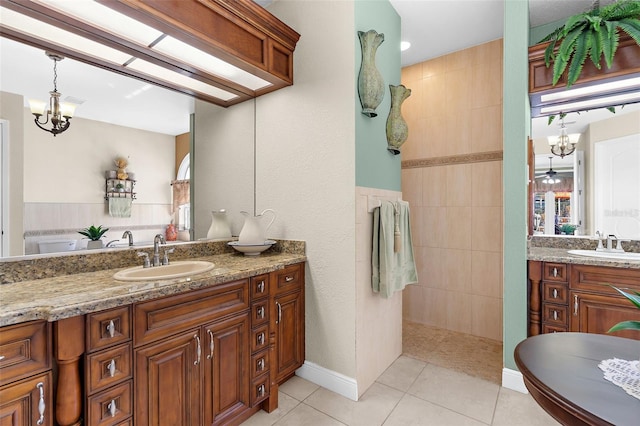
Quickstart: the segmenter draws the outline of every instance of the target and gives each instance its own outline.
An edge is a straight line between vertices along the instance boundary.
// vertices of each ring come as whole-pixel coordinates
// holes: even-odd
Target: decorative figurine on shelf
[[[114,162],[118,169],[117,172],[117,178],[121,180],[126,180],[128,177],[126,170],[125,170],[128,164],[128,160],[123,157],[118,157]]]
[[[167,227],[165,233],[165,240],[168,241],[176,241],[177,239],[177,231],[174,224],[173,223],[173,219],[170,224]]]

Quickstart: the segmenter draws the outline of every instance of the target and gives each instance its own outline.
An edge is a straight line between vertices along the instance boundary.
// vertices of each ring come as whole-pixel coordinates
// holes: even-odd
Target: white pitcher
[[[240,211],[245,217],[244,225],[239,235],[238,243],[244,245],[261,245],[265,243],[266,237],[266,233],[276,218],[276,213],[271,209],[265,209],[261,214],[253,217],[248,213],[244,211]],[[267,212],[272,213],[273,217],[266,227],[262,224],[263,215]]]
[[[220,239],[231,238],[232,235],[230,227],[225,208],[217,211],[215,210],[212,211],[212,222],[207,234],[207,239]]]

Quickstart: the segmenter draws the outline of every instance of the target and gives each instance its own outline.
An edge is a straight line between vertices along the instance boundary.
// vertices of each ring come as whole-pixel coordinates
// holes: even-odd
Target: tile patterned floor
[[[492,371],[487,378],[473,372],[471,365],[488,366],[487,362],[494,362],[495,342],[479,342],[484,345],[481,349],[463,341],[460,347],[455,344],[465,337],[438,329],[422,330],[419,325],[409,324],[403,335],[405,349],[412,353],[398,358],[356,402],[350,400],[296,376],[279,387],[279,408],[271,413],[259,412],[242,424],[248,426],[330,426],[334,425],[359,426],[407,426],[411,425],[458,426],[470,425],[513,426],[551,426],[559,424],[542,410],[530,396],[501,387],[495,379],[494,366],[485,369]],[[415,349],[423,344],[412,340],[416,337],[433,341],[429,351],[421,353]],[[461,350],[477,355],[482,361],[468,361],[474,357],[457,357]]]

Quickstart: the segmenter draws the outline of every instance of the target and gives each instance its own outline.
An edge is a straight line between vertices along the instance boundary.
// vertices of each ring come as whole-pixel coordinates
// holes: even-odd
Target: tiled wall
[[[502,222],[502,40],[491,42],[418,64],[403,69],[402,83],[412,89],[412,94],[403,105],[403,114],[409,126],[409,138],[402,148],[402,197],[411,203],[413,232],[419,283],[404,290],[403,317],[409,320],[502,341]]]
[[[154,236],[158,233],[164,234],[166,225],[171,219],[170,210],[171,206],[164,204],[140,204],[133,201],[131,218],[114,218],[109,216],[106,210],[106,203],[24,203],[25,254],[39,254],[38,241],[51,240],[76,240],[76,250],[86,249],[87,239],[77,233],[77,230],[84,229],[92,224],[96,226],[100,225],[109,229],[103,239],[104,245],[112,240],[120,240],[125,230],[129,230],[133,233],[134,243],[152,242]],[[122,240],[118,242],[125,245],[127,240]]]

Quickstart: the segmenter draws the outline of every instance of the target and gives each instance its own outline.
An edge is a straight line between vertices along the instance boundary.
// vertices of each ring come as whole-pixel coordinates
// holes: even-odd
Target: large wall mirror
[[[606,109],[599,109],[570,113],[562,121],[558,115],[550,125],[546,116],[532,119],[532,138],[534,143],[535,165],[533,212],[534,235],[595,235],[596,231],[606,235],[613,234],[623,239],[640,240],[640,104],[630,104],[623,107],[617,106],[614,113]],[[562,157],[551,153],[549,142],[558,138],[563,122],[568,134],[576,133],[580,136],[574,153]]]
[[[3,129],[3,153],[2,184],[3,189],[2,204],[3,218],[7,223],[4,237],[15,243],[3,243],[2,257],[39,253],[38,242],[46,240],[77,240],[76,250],[85,249],[87,241],[76,231],[94,224],[110,228],[103,241],[119,240],[114,245],[126,245],[126,240],[121,238],[125,230],[132,230],[136,244],[148,244],[156,233],[163,233],[169,222],[179,220],[172,201],[172,185],[185,152],[181,147],[186,143],[190,154],[192,223],[186,223],[190,229],[180,233],[182,239],[204,239],[211,220],[211,210],[227,209],[234,234],[238,234],[242,216],[239,211],[254,211],[254,167],[255,101],[251,100],[225,108],[215,105],[135,79],[117,74],[67,58],[57,63],[57,88],[64,99],[78,104],[69,129],[55,137],[35,126],[27,101],[31,98],[47,101],[53,86],[53,61],[46,56],[44,50],[0,37],[1,64],[0,97]],[[114,161],[117,156],[128,157],[128,170],[135,173],[136,198],[132,203],[130,217],[111,217],[105,195],[105,171],[115,169]]]

